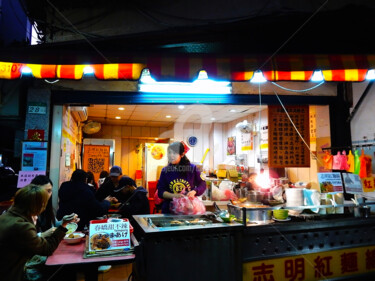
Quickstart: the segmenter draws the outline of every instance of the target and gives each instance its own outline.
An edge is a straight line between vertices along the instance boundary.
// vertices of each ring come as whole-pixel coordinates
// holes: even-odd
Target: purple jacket
[[[165,191],[172,193],[180,193],[185,189],[186,192],[193,190],[197,191],[196,192],[196,196],[203,194],[206,188],[206,183],[201,179],[200,175],[201,173],[193,163],[188,166],[178,166],[169,164],[169,165],[163,168],[157,185],[158,195],[161,199]],[[170,213],[169,207],[171,200],[164,199],[162,206],[162,213]]]

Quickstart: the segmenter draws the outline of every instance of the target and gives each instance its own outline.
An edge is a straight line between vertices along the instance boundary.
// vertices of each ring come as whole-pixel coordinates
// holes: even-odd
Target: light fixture
[[[126,109],[123,107],[120,107],[117,109],[122,111]]]
[[[231,83],[227,81],[216,81],[209,79],[205,71],[200,71],[197,79],[191,83],[187,82],[158,82],[153,78],[148,70],[144,70],[141,76],[139,86],[139,92],[157,93],[194,94],[231,94],[232,89],[231,87]]]
[[[234,113],[238,111],[235,109],[230,109],[229,112],[230,112]]]
[[[116,116],[115,119],[121,119],[121,117],[120,116]]]
[[[370,69],[370,71],[369,69],[366,75],[366,80],[374,80],[375,78],[375,71],[374,69]]]
[[[312,82],[320,82],[324,81],[324,78],[321,70],[317,70],[315,71],[314,72],[312,76],[311,79]]]
[[[83,74],[94,74],[94,68],[91,66],[85,66],[83,70]]]
[[[178,109],[184,109],[186,107],[184,105],[180,105],[179,104]]]
[[[213,121],[217,119],[215,117],[211,117],[210,120]]]
[[[262,83],[267,82],[267,81],[262,72],[263,71],[258,70],[256,71],[255,71],[253,76],[251,80],[249,81],[252,83]]]
[[[32,72],[31,68],[27,66],[23,66],[21,69],[21,73],[24,74],[31,74]]]
[[[171,115],[167,115],[164,117],[168,118],[171,118]]]
[[[155,142],[156,141],[160,140],[158,138],[154,138]]]

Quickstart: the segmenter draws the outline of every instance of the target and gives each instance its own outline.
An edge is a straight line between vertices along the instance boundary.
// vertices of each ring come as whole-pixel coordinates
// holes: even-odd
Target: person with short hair
[[[34,184],[40,186],[46,190],[49,196],[49,199],[47,205],[45,209],[38,217],[36,226],[38,231],[39,232],[43,232],[57,226],[57,221],[55,215],[55,214],[52,203],[52,192],[53,184],[49,177],[45,175],[37,175],[31,182],[31,184]]]
[[[96,199],[100,201],[104,200],[107,196],[114,196],[114,190],[116,186],[117,186],[122,175],[122,170],[120,166],[112,166],[110,170],[109,175],[105,180],[103,184],[98,189],[95,194]]]
[[[0,246],[1,250],[0,261],[0,275],[2,281],[21,281],[24,277],[24,267],[28,259],[36,255],[42,255],[47,256],[51,255],[56,249],[68,230],[65,226],[70,222],[79,222],[78,216],[74,213],[64,217],[61,226],[57,227],[55,231],[48,237],[42,237],[38,236],[35,224],[37,217],[43,212],[47,205],[49,198],[47,191],[42,187],[34,184],[30,184],[18,190],[14,198],[14,203],[6,213],[0,215]]]
[[[127,176],[123,176],[120,180],[118,186],[114,189],[115,196],[118,200],[120,202],[116,204],[118,211],[122,216],[124,218],[128,218],[132,223],[133,219],[132,216],[135,215],[146,214],[150,214],[149,202],[147,196],[147,190],[142,187],[141,186],[137,187],[135,181],[131,178]]]

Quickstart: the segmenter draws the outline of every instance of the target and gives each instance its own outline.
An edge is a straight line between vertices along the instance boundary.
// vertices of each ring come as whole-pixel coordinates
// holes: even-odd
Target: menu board
[[[269,161],[268,166],[277,168],[292,167],[310,167],[310,154],[308,149],[294,127],[287,114],[281,106],[269,106],[268,109],[269,134],[268,143],[269,147],[268,151]],[[294,124],[307,144],[310,142],[309,127],[309,106],[285,106],[288,113]]]
[[[90,221],[89,230],[89,251],[103,251],[123,249],[126,250],[130,249],[131,244],[130,241],[130,222],[126,219],[104,219],[102,220],[96,220]]]

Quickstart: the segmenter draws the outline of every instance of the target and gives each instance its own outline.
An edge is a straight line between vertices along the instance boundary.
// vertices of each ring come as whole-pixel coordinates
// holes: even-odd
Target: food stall
[[[221,280],[225,281],[230,280],[242,280],[242,237],[243,225],[237,222],[228,224],[218,220],[215,215],[208,213],[204,215],[138,215],[134,216],[136,223],[134,231],[138,233],[139,246],[135,248],[137,277],[141,280],[186,280],[188,275],[190,280]]]

